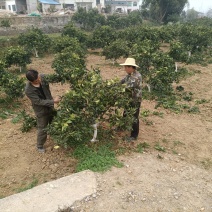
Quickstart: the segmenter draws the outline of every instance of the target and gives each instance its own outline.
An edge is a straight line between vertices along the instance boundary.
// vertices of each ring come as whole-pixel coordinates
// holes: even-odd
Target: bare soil
[[[117,158],[124,163],[124,168],[115,168],[103,173],[96,173],[98,184],[98,188],[97,193],[92,196],[87,198],[80,202],[76,202],[72,207],[72,211],[168,211],[208,211],[212,211],[212,93],[212,64],[205,67],[198,65],[190,65],[186,68],[196,73],[180,83],[186,90],[193,93],[193,99],[185,104],[195,105],[195,101],[203,99],[207,100],[206,102],[198,105],[200,113],[192,113],[184,112],[178,114],[162,108],[155,109],[156,102],[144,100],[142,103],[141,114],[143,110],[156,111],[162,114],[162,117],[152,114],[145,119],[140,117],[140,134],[138,139],[134,145],[126,144],[126,148],[135,149],[138,144],[145,142],[150,145],[143,154],[128,151],[123,155]],[[61,148],[55,150],[53,141],[49,138],[45,145],[47,152],[44,154],[39,154],[36,150],[36,128],[27,133],[20,132],[21,123],[13,124],[11,121],[13,117],[8,118],[0,121],[0,198],[8,196],[23,190],[29,185],[40,184],[69,175],[75,172],[76,160],[70,157],[68,151]],[[105,61],[104,57],[99,56],[94,54],[90,54],[87,60],[87,66],[89,69],[93,67],[99,67],[104,78],[107,79],[117,77],[122,78],[125,74],[123,68],[118,66],[113,66],[110,61]],[[35,58],[29,67],[36,69],[43,73],[53,73],[53,69],[51,68],[52,56],[42,58]],[[69,89],[69,85],[51,84],[51,89],[53,96],[61,95]],[[23,107],[29,112],[33,113],[28,99],[25,96],[23,100]],[[154,148],[156,144],[166,148],[166,152],[158,151]],[[120,64],[125,59],[120,59]]]

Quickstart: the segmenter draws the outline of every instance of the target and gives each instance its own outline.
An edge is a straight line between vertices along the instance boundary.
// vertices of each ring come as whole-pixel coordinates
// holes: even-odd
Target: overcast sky
[[[189,5],[190,5],[188,9],[192,9],[192,8],[197,11],[202,12],[206,12],[211,8],[212,10],[212,0],[187,0],[189,1]]]

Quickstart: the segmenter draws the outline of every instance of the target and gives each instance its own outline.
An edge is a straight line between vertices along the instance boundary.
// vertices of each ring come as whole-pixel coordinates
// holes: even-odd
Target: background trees
[[[25,84],[25,80],[22,78],[18,77],[11,73],[1,68],[0,71],[0,91],[2,91],[6,94],[7,98],[12,99],[17,99],[19,97],[23,97],[23,93]]]
[[[86,30],[93,30],[95,27],[100,26],[105,24],[105,17],[99,13],[97,9],[91,9],[88,11],[87,11],[83,8],[78,8],[78,10],[73,16],[72,20],[77,23],[81,25],[82,28]]]
[[[51,46],[50,43],[51,41],[48,36],[43,33],[42,30],[41,30],[37,28],[30,28],[27,33],[21,33],[19,37],[19,41],[18,41],[20,45],[24,46],[27,50],[35,54],[36,57],[38,57],[40,53],[41,54],[47,51],[50,46]]]
[[[198,18],[198,12],[193,9],[189,9],[188,11],[187,9],[186,16],[186,20],[190,21]]]
[[[20,46],[16,46],[14,47],[8,47],[4,53],[4,60],[7,67],[10,67],[11,65],[15,65],[20,67],[20,70],[21,72],[22,68],[26,68],[26,65],[30,63],[31,63],[30,55],[31,54],[22,47]]]
[[[187,0],[144,0],[142,4],[142,12],[144,15],[145,16],[150,18],[160,23],[166,23],[170,21],[177,21],[175,20],[179,19],[180,15],[183,10],[185,6],[188,2]]]
[[[133,13],[123,19],[117,16],[110,16],[107,20],[110,25],[96,26],[94,30],[86,32],[76,27],[73,22],[68,23],[62,31],[61,35],[56,38],[51,38],[47,35],[45,35],[38,29],[31,29],[27,32],[19,37],[19,42],[24,46],[20,48],[17,44],[13,47],[4,46],[4,51],[0,52],[2,59],[0,62],[0,82],[1,90],[7,94],[13,96],[20,97],[24,87],[24,80],[15,78],[7,69],[9,65],[14,64],[26,65],[30,58],[26,57],[29,51],[37,50],[43,52],[49,49],[48,54],[54,53],[52,66],[55,72],[54,74],[48,75],[47,80],[53,83],[55,82],[68,83],[71,88],[64,96],[59,109],[58,115],[49,130],[58,142],[65,145],[72,145],[72,141],[82,142],[93,133],[91,124],[100,123],[100,127],[101,137],[106,131],[110,131],[109,136],[116,132],[116,128],[124,126],[129,127],[132,120],[127,121],[122,119],[121,113],[128,104],[125,88],[120,85],[118,80],[103,80],[100,74],[102,70],[88,70],[86,67],[86,55],[91,50],[85,48],[85,44],[91,48],[103,48],[99,51],[108,59],[113,59],[114,61],[122,57],[134,57],[140,67],[140,71],[143,77],[143,84],[144,98],[150,98],[162,102],[167,98],[171,98],[175,99],[175,92],[173,84],[179,82],[179,76],[184,73],[182,68],[177,70],[175,66],[176,62],[206,62],[207,57],[211,55],[211,50],[207,47],[211,46],[211,19],[199,19],[193,23],[185,23],[165,25],[159,27],[142,25],[139,17],[139,13]],[[119,25],[123,20],[127,20],[121,29],[112,28]],[[6,61],[2,55],[6,54],[11,56]],[[134,22],[138,24],[133,26]]]

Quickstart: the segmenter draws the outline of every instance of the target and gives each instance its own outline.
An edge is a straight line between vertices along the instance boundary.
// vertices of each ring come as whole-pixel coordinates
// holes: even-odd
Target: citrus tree
[[[88,42],[87,46],[91,48],[102,48],[109,45],[111,43],[116,39],[116,33],[112,27],[108,26],[101,26],[97,28],[93,31],[93,32],[88,41]]]
[[[24,96],[23,95],[24,88],[25,86],[25,82],[23,78],[20,78],[9,72],[4,70],[1,67],[0,72],[0,90],[4,92],[7,96],[7,97],[12,99],[20,97]]]
[[[164,25],[159,28],[157,28],[157,32],[159,33],[159,37],[162,43],[163,42],[170,43],[170,42],[175,40],[179,38],[178,37],[180,32],[180,25],[174,24],[172,25]]]
[[[56,74],[50,76],[49,80],[52,82],[57,82],[61,81],[63,82],[67,81],[71,83],[72,85],[76,85],[77,84],[77,80],[76,79],[81,77],[84,73],[85,63],[85,52],[79,48],[80,49],[75,48],[74,52],[73,50],[73,47],[67,47],[55,56],[54,61],[53,59],[52,67],[55,70]],[[50,79],[51,77],[51,81]]]
[[[38,55],[47,51],[51,45],[51,39],[40,30],[41,29],[35,28],[30,28],[27,32],[23,33],[20,34],[18,38],[19,45],[20,45],[24,46],[27,50],[35,54],[36,57],[40,56]]]
[[[211,28],[203,25],[186,23],[182,25],[175,27],[179,29],[177,35],[174,40],[170,41],[170,46],[169,55],[176,61],[190,63],[203,63],[208,54],[210,54],[210,46],[212,42],[211,33],[212,33]]]
[[[114,129],[121,127],[124,129],[130,129],[134,120],[132,114],[134,110],[133,107],[130,111],[128,117],[123,117],[122,115],[124,108],[129,108],[129,96],[125,92],[125,86],[120,84],[119,80],[110,80],[104,81],[101,76],[99,70],[87,70],[85,66],[85,52],[83,52],[80,46],[76,43],[75,47],[71,46],[64,49],[56,55],[52,65],[56,73],[45,77],[50,82],[66,82],[70,84],[70,91],[63,96],[58,111],[57,115],[49,128],[50,135],[61,145],[66,146],[73,145],[73,143],[82,143],[91,139],[93,132],[93,126],[98,124],[98,132],[100,132],[98,139],[103,139],[103,133],[110,131],[111,136],[115,133]]]
[[[62,36],[68,36],[72,38],[76,38],[78,39],[80,43],[86,43],[87,37],[87,36],[83,31],[78,28],[74,26],[73,22],[70,22],[66,25],[65,25],[62,31]]]
[[[142,76],[145,78],[149,73],[150,69],[152,66],[152,55],[159,50],[160,44],[159,42],[151,41],[153,40],[144,39],[143,41],[135,43],[131,49],[131,54],[136,57],[139,63],[142,70]]]
[[[188,63],[190,58],[189,59],[188,49],[186,49],[186,48],[183,44],[178,41],[173,41],[170,43],[170,47],[169,54],[175,61],[185,62]]]
[[[152,42],[159,43],[160,41],[160,36],[159,31],[155,28],[139,26],[133,26],[119,31],[118,33],[117,31],[117,37],[124,40],[128,41],[129,46],[131,49],[133,45],[141,41],[141,42],[145,40],[149,40]]]
[[[99,126],[100,135],[105,131],[111,130],[110,133],[112,137],[117,127],[121,127],[124,129],[130,129],[133,120],[132,116],[133,108],[127,117],[122,116],[123,109],[129,105],[129,98],[126,94],[124,85],[120,85],[119,80],[103,80],[98,70],[91,70],[89,71],[85,71],[83,77],[71,80],[77,82],[70,91],[63,96],[57,115],[54,120],[49,129],[50,134],[60,145],[69,146],[78,143],[84,143],[88,141],[92,138],[93,130],[93,124],[98,124]],[[101,140],[101,135],[97,138]]]
[[[92,30],[96,27],[98,26],[105,25],[105,18],[101,13],[100,15],[97,9],[91,9],[87,11],[83,8],[82,7],[78,8],[78,9],[76,13],[75,12],[72,18],[73,21],[81,25],[82,28],[86,30]]]
[[[7,67],[10,67],[11,65],[15,65],[20,67],[20,72],[22,68],[26,68],[26,65],[30,63],[31,63],[30,54],[30,53],[26,51],[23,47],[19,46],[14,46],[6,48],[6,49],[4,53],[4,60]]]
[[[179,41],[192,53],[203,51],[209,46],[211,45],[212,41],[211,35],[212,31],[211,27],[207,27],[198,25],[189,24],[185,24],[181,26],[179,37]]]
[[[113,42],[107,46],[104,47],[102,53],[103,57],[104,55],[106,59],[113,59],[114,61],[114,62],[119,58],[122,56],[126,58],[127,57],[128,57],[130,50],[128,46],[128,42],[124,40],[120,39],[117,39],[117,40]]]
[[[112,14],[107,16],[106,23],[105,25],[111,26],[112,28],[117,29],[123,29],[127,27],[137,26],[138,28],[138,25],[142,24],[143,21],[142,18],[140,11],[133,11],[126,15]]]
[[[82,57],[82,54],[85,54],[86,50],[84,46],[81,44],[80,43],[78,39],[76,38],[71,37],[67,36],[62,36],[55,38],[53,41],[52,48],[54,53],[58,53],[62,51],[66,48],[69,48],[70,51],[78,52]]]
[[[155,44],[155,41],[148,40],[144,40],[144,41],[136,43],[131,50],[131,54],[136,60],[140,68],[144,83],[146,84],[150,92],[153,92],[156,96],[160,95],[159,96],[163,95],[163,96],[171,94],[172,90],[172,83],[177,80],[177,74],[175,71],[175,64],[173,58],[171,58],[168,54],[163,52],[159,50],[160,43]]]

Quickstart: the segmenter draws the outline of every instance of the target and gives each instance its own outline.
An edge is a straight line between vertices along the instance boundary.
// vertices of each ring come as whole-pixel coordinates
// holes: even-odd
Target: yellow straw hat
[[[140,66],[136,65],[135,60],[134,58],[127,58],[125,62],[125,63],[119,65],[128,66],[133,66],[138,67]]]

